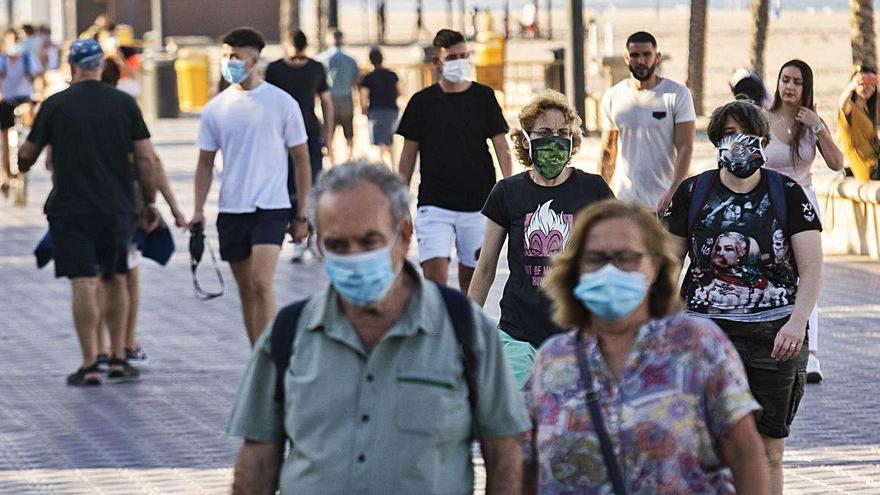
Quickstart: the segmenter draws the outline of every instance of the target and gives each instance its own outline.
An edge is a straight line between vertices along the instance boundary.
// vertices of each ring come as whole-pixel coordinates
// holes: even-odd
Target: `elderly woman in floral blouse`
[[[610,200],[589,207],[577,217],[567,248],[558,258],[544,285],[554,302],[556,323],[572,331],[554,336],[543,344],[524,390],[534,428],[527,442],[526,493],[579,493],[738,493],[767,494],[769,489],[766,460],[751,412],[759,408],[750,394],[742,364],[733,346],[714,322],[679,315],[676,285],[679,268],[672,240],[654,214],[640,207]],[[620,474],[618,488],[614,488],[599,436],[601,427],[608,434],[608,456]],[[601,425],[596,423],[587,403],[587,386],[596,394]]]

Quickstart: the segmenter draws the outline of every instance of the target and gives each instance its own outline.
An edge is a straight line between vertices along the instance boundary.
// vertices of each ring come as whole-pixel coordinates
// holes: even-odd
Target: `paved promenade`
[[[226,265],[221,267],[228,289],[223,298],[201,303],[193,297],[184,234],[175,233],[179,251],[165,269],[148,260],[142,263],[142,300],[138,333],[151,361],[139,382],[86,389],[67,387],[63,379],[79,365],[80,357],[69,307],[69,283],[54,279],[51,266],[38,272],[30,252],[48,227],[40,209],[49,187],[49,176],[41,166],[33,175],[30,207],[22,210],[0,203],[0,398],[0,494],[201,494],[226,493],[231,477],[231,466],[241,442],[224,434],[225,422],[249,351],[232,276]],[[880,300],[880,264],[858,258],[827,258],[821,303],[821,355],[826,382],[808,387],[784,459],[788,493],[880,493],[880,419],[875,402],[880,393]],[[154,122],[151,128],[178,198],[188,216],[192,207],[192,176],[197,154],[194,142],[196,120]],[[279,305],[304,297],[325,281],[320,264],[308,258],[303,264],[289,264],[289,246],[285,247],[275,280]],[[507,270],[501,267],[486,308],[494,315]],[[209,236],[217,235],[212,223],[216,212],[208,210]],[[211,283],[212,271],[203,263],[204,284]],[[706,161],[705,152],[700,151],[697,160]]]

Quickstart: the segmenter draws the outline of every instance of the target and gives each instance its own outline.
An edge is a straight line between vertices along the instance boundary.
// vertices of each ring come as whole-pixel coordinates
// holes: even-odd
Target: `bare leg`
[[[276,309],[273,285],[273,280],[278,258],[280,251],[280,246],[268,244],[253,245],[251,256],[247,259],[239,262],[231,263],[232,270],[238,284],[247,335],[252,346],[270,321],[274,318]]]
[[[105,291],[105,299],[106,305],[104,313],[110,335],[111,355],[120,358],[125,358],[125,351],[127,324],[129,316],[129,297],[126,278],[126,274],[116,274],[110,278],[101,280]]]
[[[139,347],[136,337],[136,329],[139,306],[140,293],[139,286],[139,267],[132,267],[127,274],[126,286],[129,299],[129,305],[128,316],[126,324],[125,342],[125,346],[134,349]]]
[[[10,151],[8,139],[9,133],[9,129],[2,129],[0,132],[2,135],[2,170],[0,170],[0,189],[4,196],[8,195],[9,186],[9,182],[11,174],[11,161],[9,155]]]
[[[459,281],[460,289],[462,293],[467,294],[475,269],[475,268],[466,266],[460,263],[459,262],[458,269],[458,277]]]
[[[772,495],[783,495],[783,471],[782,467],[785,444],[785,438],[781,439],[773,438],[761,435],[767,457],[770,476],[770,486]]]
[[[421,264],[425,278],[443,285],[447,285],[448,281],[449,258],[434,258],[426,261]]]
[[[96,342],[96,336],[101,318],[101,310],[98,291],[99,281],[97,277],[78,277],[71,279],[72,293],[72,308],[74,323],[81,348],[82,356],[82,367],[88,367],[95,363],[97,355]]]

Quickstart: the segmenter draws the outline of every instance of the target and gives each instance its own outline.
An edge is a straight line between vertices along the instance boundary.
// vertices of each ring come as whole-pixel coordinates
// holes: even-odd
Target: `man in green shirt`
[[[299,317],[289,366],[284,376],[285,401],[282,408],[274,401],[276,371],[272,356],[272,331],[263,332],[249,364],[229,424],[228,433],[246,439],[235,466],[234,493],[271,493],[277,487],[284,493],[313,494],[342,493],[386,494],[391,493],[473,493],[471,438],[479,439],[486,465],[488,493],[520,494],[522,453],[518,438],[530,426],[521,396],[501,350],[494,323],[473,307],[473,347],[478,365],[473,371],[477,400],[472,414],[458,341],[438,286],[423,279],[406,259],[413,232],[408,188],[386,166],[348,164],[326,171],[310,195],[309,211],[331,286],[312,297]],[[285,437],[290,437],[292,449],[286,459],[282,459]]]

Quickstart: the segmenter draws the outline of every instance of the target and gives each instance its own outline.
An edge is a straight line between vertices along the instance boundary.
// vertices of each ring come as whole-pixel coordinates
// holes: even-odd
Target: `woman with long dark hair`
[[[818,204],[812,183],[812,165],[818,148],[830,170],[841,171],[844,165],[843,154],[834,142],[830,131],[816,111],[814,100],[814,79],[811,67],[801,60],[795,59],[785,63],[780,70],[772,105],[769,112],[770,140],[765,149],[767,159],[766,168],[777,171],[797,181],[803,188],[815,211],[819,212]],[[815,308],[810,317],[809,337],[808,383],[819,383],[823,378],[817,357],[818,345],[818,313]]]
[[[862,182],[868,182],[871,178],[872,169],[876,166],[880,144],[877,137],[878,118],[877,105],[877,76],[875,68],[865,67],[857,67],[841,97],[838,115],[838,131],[840,142],[852,172],[856,179]]]

